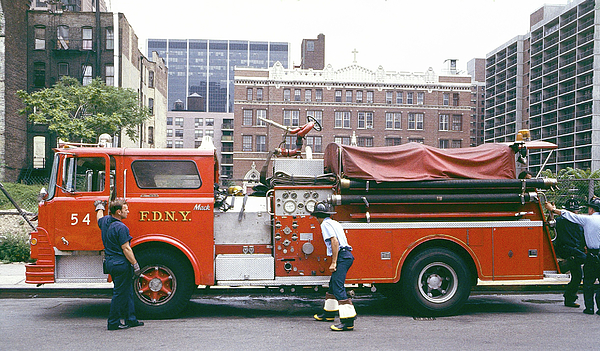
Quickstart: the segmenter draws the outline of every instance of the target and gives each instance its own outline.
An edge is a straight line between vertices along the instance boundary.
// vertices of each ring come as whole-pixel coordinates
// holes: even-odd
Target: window
[[[173,125],[173,117],[167,117],[167,125]]]
[[[184,123],[184,118],[182,117],[176,117],[175,120],[175,124],[176,126],[180,126],[183,127]]]
[[[212,138],[214,137],[214,130],[206,130],[205,132],[205,136],[208,136]]]
[[[148,87],[150,88],[154,88],[154,71],[150,70],[148,73]]]
[[[462,115],[453,115],[452,118],[452,131],[462,131]]]
[[[283,100],[286,101],[290,101],[291,97],[290,93],[291,95],[290,89],[284,89],[283,94]]]
[[[373,145],[373,137],[358,137],[357,140],[357,146],[368,147],[372,147]]]
[[[356,92],[356,102],[358,103],[362,103],[363,101],[363,91],[360,90]]]
[[[336,111],[334,115],[335,123],[334,127],[337,128],[350,128],[350,123],[351,113],[348,111]]]
[[[252,110],[246,109],[244,110],[243,111],[243,116],[242,125],[247,126],[251,126],[253,123],[253,115]]]
[[[294,101],[301,101],[301,90],[299,89],[295,89],[294,92]]]
[[[92,66],[90,65],[83,65],[82,68],[83,74],[82,85],[84,85],[85,86],[90,84],[92,80]]]
[[[46,73],[45,75],[46,71],[45,68],[46,66],[44,62],[38,62],[34,63],[34,87],[39,88],[41,88],[45,87]]]
[[[342,91],[340,90],[336,90],[335,93],[335,102],[341,102],[342,100]]]
[[[440,114],[439,117],[439,130],[442,131],[448,131],[449,125],[449,115],[445,114]]]
[[[448,106],[449,104],[449,93],[443,93],[443,104],[444,106]]]
[[[203,137],[203,130],[201,129],[195,129],[194,134],[195,139],[202,139]]]
[[[310,102],[312,98],[312,91],[310,89],[306,89],[305,92],[305,100],[306,102]]]
[[[422,138],[410,138],[409,137],[408,142],[414,142],[423,144],[424,143],[424,139]]]
[[[62,183],[64,187],[67,191],[78,192],[99,192],[104,191],[106,182],[105,176],[106,174],[106,162],[104,158],[100,157],[90,157],[80,158],[68,157],[63,163],[64,168],[61,173],[63,174]]]
[[[321,153],[322,151],[322,137],[320,136],[307,136],[306,139],[306,146],[310,146],[315,153]]]
[[[183,129],[176,129],[175,132],[175,137],[178,138],[183,138],[184,134],[184,133]]]
[[[92,28],[90,27],[83,27],[82,30],[82,49],[85,50],[92,50],[93,48],[92,33]]]
[[[45,50],[46,46],[46,38],[45,40],[46,34],[46,27],[42,26],[36,26],[34,29],[34,34],[35,40],[34,49],[37,50]]]
[[[334,142],[339,144],[346,145],[350,145],[350,137],[345,137],[338,136],[334,137]]]
[[[263,88],[257,88],[256,94],[256,98],[258,101],[262,101],[263,97]]]
[[[242,147],[242,151],[252,151],[252,135],[245,135],[243,136]]]
[[[388,137],[386,138],[385,139],[385,146],[394,146],[401,145],[401,138],[395,137]]]
[[[449,140],[445,139],[440,139],[439,142],[439,148],[442,149],[447,149],[449,146]]]
[[[459,94],[457,93],[453,93],[453,106],[459,106]]]
[[[195,148],[199,148],[201,146],[202,142],[201,140],[195,140],[194,142],[194,146]]]
[[[373,91],[367,91],[366,98],[366,102],[369,103],[373,103],[373,93],[374,95]]]
[[[266,152],[266,136],[264,135],[257,135],[256,138],[256,151],[259,152]]]
[[[407,104],[413,104],[413,93],[411,92],[407,92]]]
[[[153,116],[154,114],[154,100],[153,98],[149,98],[148,101],[148,107],[150,115]]]
[[[345,101],[348,102],[352,102],[352,96],[353,94],[351,90],[348,90],[345,92],[346,96]]]
[[[372,129],[373,127],[373,112],[358,112],[358,128],[361,129]]]
[[[105,82],[107,86],[114,86],[114,65],[110,64],[112,65],[106,65],[105,68]]]
[[[195,128],[202,127],[203,125],[203,118],[195,118],[194,123]]]
[[[33,167],[37,169],[41,169],[45,168],[46,164],[46,138],[43,136],[33,136]]]
[[[419,105],[423,105],[424,103],[424,93],[422,92],[418,92],[417,95],[417,104]]]
[[[69,48],[69,26],[60,25],[58,26],[57,27],[57,49],[61,50],[65,50]]]
[[[299,110],[284,110],[283,124],[286,126],[299,126]]]
[[[403,92],[399,91],[401,92],[396,92],[396,104],[403,104]]]
[[[154,127],[152,126],[148,126],[148,143],[150,144],[154,144]]]
[[[195,162],[183,160],[173,160],[163,161],[155,160],[151,161],[143,160],[132,161],[131,167],[137,184],[139,188],[144,189],[152,188],[157,189],[198,189],[202,184],[200,175]]]
[[[175,148],[183,148],[183,141],[181,140],[176,140],[175,143]]]
[[[323,90],[321,89],[316,89],[315,92],[315,100],[318,102],[322,102],[323,100]]]
[[[452,140],[452,142],[451,147],[454,148],[461,148],[462,146],[462,141],[460,140]]]
[[[315,118],[323,128],[323,111],[318,110],[314,110],[312,111],[307,111],[307,117],[310,116]]]
[[[247,95],[246,99],[249,101],[252,101],[253,97],[253,89],[251,88],[247,88]]]
[[[401,129],[401,113],[395,113],[387,112],[386,115],[386,129]]]
[[[257,117],[256,121],[256,125],[259,126],[266,126],[266,122],[265,122],[259,118],[267,119],[267,111],[265,110],[256,110],[256,117]]]
[[[215,119],[213,118],[206,118],[205,120],[206,124],[204,124],[208,127],[214,127],[215,125]]]
[[[392,104],[393,98],[393,92],[389,91],[386,91],[386,104]]]
[[[289,149],[287,150],[292,150],[296,148],[296,142],[297,138],[294,136],[287,136],[286,135],[284,148]]]
[[[306,43],[306,47],[307,51],[312,51],[310,52],[314,51],[314,41],[307,41]]]
[[[60,77],[69,75],[69,64],[67,63],[58,63],[58,76]]]
[[[423,130],[423,113],[409,113],[408,116],[408,130]]]
[[[114,33],[113,28],[106,28],[106,49],[109,50],[114,50]]]
[[[167,140],[167,142],[166,147],[169,148],[173,148],[173,141],[171,140]]]

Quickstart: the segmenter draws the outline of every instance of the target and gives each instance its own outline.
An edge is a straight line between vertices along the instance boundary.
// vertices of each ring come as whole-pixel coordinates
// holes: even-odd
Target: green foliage
[[[36,213],[38,209],[37,206],[37,197],[43,185],[29,185],[14,183],[2,183],[4,187],[11,196],[23,210]],[[8,198],[2,193],[0,193],[0,210],[14,209],[14,207]]]
[[[5,262],[31,262],[30,253],[30,248],[28,238],[28,234],[24,233],[10,233],[5,235],[0,235],[0,261]]]
[[[53,87],[30,93],[18,90],[17,95],[21,98],[26,107],[19,112],[27,115],[31,122],[43,124],[47,124],[49,129],[56,132],[58,138],[69,141],[78,141],[94,143],[99,135],[105,133],[112,135],[121,130],[125,130],[126,134],[133,140],[137,139],[137,127],[149,117],[149,110],[139,105],[137,93],[133,90],[107,86],[99,78],[92,80],[91,84],[83,86],[74,78],[65,76]]]

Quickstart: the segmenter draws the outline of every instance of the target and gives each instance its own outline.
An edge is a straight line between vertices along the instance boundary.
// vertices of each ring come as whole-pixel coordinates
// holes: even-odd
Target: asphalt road
[[[121,331],[106,331],[106,320],[110,302],[109,298],[7,298],[0,300],[0,330],[2,334],[1,350],[127,350],[201,350],[466,350],[556,350],[593,348],[588,339],[597,337],[600,324],[600,315],[583,315],[581,309],[563,307],[561,294],[495,294],[471,296],[467,304],[457,316],[432,318],[414,318],[405,311],[392,307],[394,302],[377,294],[359,296],[354,300],[359,317],[353,332],[330,332],[328,323],[312,321],[311,315],[321,307],[321,299],[314,295],[294,296],[272,294],[268,295],[215,295],[193,298],[184,315],[177,319],[167,320],[147,320],[145,326]]]

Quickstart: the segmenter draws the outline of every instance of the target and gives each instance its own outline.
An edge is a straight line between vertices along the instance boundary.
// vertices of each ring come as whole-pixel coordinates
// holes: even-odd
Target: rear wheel
[[[179,255],[167,250],[149,249],[136,254],[141,270],[141,275],[134,280],[134,288],[136,299],[136,312],[145,318],[173,318],[183,311],[187,304],[195,287],[193,271],[187,260],[181,259]]]
[[[408,307],[419,315],[449,315],[457,312],[464,304],[469,296],[471,288],[470,272],[462,257],[447,249],[441,248],[430,248],[416,255],[404,266],[400,283],[403,297]]]

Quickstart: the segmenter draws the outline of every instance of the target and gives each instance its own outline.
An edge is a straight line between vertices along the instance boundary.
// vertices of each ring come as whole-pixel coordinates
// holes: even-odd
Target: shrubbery
[[[15,215],[4,215],[0,217],[0,261],[5,262],[26,262],[30,261],[29,232],[31,228],[22,217]],[[4,187],[13,199],[23,210],[34,213],[38,212],[37,199],[40,190],[43,185],[29,185],[13,183],[2,183]],[[2,193],[0,193],[0,211],[16,210],[9,199]]]
[[[27,262],[31,261],[30,256],[30,249],[28,239],[28,234],[24,233],[8,233],[10,234],[0,235],[0,261],[5,262]]]

